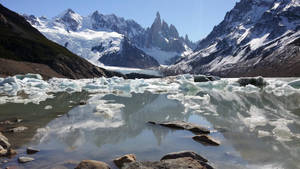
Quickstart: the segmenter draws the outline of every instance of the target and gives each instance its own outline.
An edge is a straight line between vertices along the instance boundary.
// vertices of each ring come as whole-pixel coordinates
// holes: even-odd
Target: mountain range
[[[38,30],[34,28],[20,15],[6,8],[0,4],[0,76],[5,76],[28,73],[35,73],[40,74],[45,78],[58,77],[62,77],[75,79],[82,78],[89,78],[105,76],[107,77],[118,76],[123,76],[118,73],[112,72],[95,66],[84,59],[74,54],[65,48],[49,40],[41,34]]]
[[[223,21],[213,28],[212,32],[196,44],[190,41],[187,36],[181,38],[175,26],[164,21],[158,12],[152,26],[145,29],[133,20],[129,20],[113,15],[104,15],[97,11],[84,17],[69,9],[51,19],[29,15],[23,15],[24,19],[19,15],[1,6],[0,25],[1,31],[0,52],[2,68],[0,74],[5,74],[5,68],[12,60],[45,65],[53,77],[56,72],[63,77],[78,78],[108,75],[115,74],[96,66],[115,66],[135,68],[156,68],[165,75],[173,75],[186,73],[215,75],[223,77],[257,76],[282,77],[300,76],[300,0],[240,0],[225,16]],[[23,69],[34,69],[36,73],[36,66],[40,69],[41,65],[34,65],[29,68],[23,65]],[[50,42],[47,38],[57,43]]]
[[[227,13],[224,19],[219,25],[215,26],[211,33],[205,38],[201,40],[192,54],[182,59],[175,64],[164,70],[166,74],[196,73],[197,74],[210,74],[225,77],[254,76],[260,75],[272,77],[277,76],[300,76],[300,0],[240,0],[232,10]]]
[[[30,23],[48,38],[64,46],[73,52],[89,61],[95,65],[118,66],[136,68],[144,68],[157,67],[161,64],[169,64],[182,57],[192,52],[192,48],[197,46],[189,40],[187,36],[184,38],[179,36],[179,33],[174,25],[169,25],[164,21],[162,21],[159,13],[157,13],[155,20],[150,28],[145,29],[133,20],[126,20],[113,14],[111,15],[104,15],[96,11],[89,15],[84,17],[75,12],[71,9],[67,9],[67,10],[53,18],[49,19],[42,17],[38,17],[31,15],[23,15]]]

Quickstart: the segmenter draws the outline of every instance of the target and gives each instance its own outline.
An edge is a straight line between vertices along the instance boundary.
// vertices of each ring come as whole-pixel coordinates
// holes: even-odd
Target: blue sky
[[[150,27],[155,17],[156,12],[159,11],[163,20],[167,20],[167,23],[175,25],[181,35],[189,34],[190,39],[196,41],[202,39],[213,29],[213,27],[222,21],[227,11],[233,8],[235,3],[240,0],[0,0],[1,3],[8,8],[19,13],[33,14],[37,16],[42,16],[51,17],[55,16],[69,7],[78,13],[85,16],[97,10],[104,14],[109,14],[113,13],[119,16],[121,16],[127,19],[133,19],[144,27]]]

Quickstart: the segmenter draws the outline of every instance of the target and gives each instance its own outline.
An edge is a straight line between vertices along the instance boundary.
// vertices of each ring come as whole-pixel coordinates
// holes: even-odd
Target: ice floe
[[[78,108],[73,118],[72,125],[58,128],[56,132],[60,132],[77,129],[77,127],[82,128],[116,127],[123,124],[121,113],[124,105],[117,103],[106,101],[100,98],[110,94],[126,97],[131,97],[131,93],[142,93],[149,92],[155,94],[167,94],[168,99],[179,101],[184,107],[183,114],[192,113],[202,114],[205,118],[217,120],[223,123],[227,123],[235,129],[247,130],[251,132],[256,133],[259,137],[272,136],[280,141],[288,141],[292,138],[298,136],[297,133],[293,133],[289,127],[291,125],[300,126],[297,116],[290,112],[300,109],[300,100],[298,99],[300,95],[300,81],[295,79],[263,79],[267,82],[265,86],[261,88],[250,84],[244,86],[240,86],[237,79],[221,79],[216,81],[200,82],[194,82],[194,75],[181,75],[173,77],[168,77],[160,79],[143,79],[127,80],[119,77],[107,78],[102,77],[100,78],[75,80],[58,78],[53,78],[47,81],[43,80],[40,75],[28,74],[4,78],[0,78],[0,104],[11,103],[31,103],[38,104],[48,99],[55,98],[55,93],[64,92],[72,93],[83,91],[89,93],[91,97],[83,108]],[[90,111],[90,115],[79,113],[82,111]],[[81,115],[87,118],[83,123]],[[81,121],[76,122],[76,117],[80,117]],[[49,104],[45,109],[52,109]],[[261,129],[261,127],[266,127],[266,129]]]

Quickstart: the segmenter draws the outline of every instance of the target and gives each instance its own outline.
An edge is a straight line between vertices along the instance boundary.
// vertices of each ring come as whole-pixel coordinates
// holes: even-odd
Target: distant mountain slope
[[[224,20],[218,25],[217,25],[209,35],[199,43],[193,54],[183,59],[173,66],[168,69],[168,73],[199,73],[212,74],[226,77],[239,76],[254,76],[258,75],[269,76],[300,76],[300,48],[299,44],[300,34],[300,0],[242,0],[235,5],[234,9],[227,13]]]
[[[132,20],[126,20],[123,18],[113,15],[104,15],[96,11],[85,17],[81,16],[72,10],[68,9],[59,15],[51,19],[48,19],[44,17],[36,17],[32,15],[24,15],[25,18],[48,38],[62,45],[64,45],[73,52],[85,58],[96,65],[99,65],[102,56],[117,56],[116,52],[123,53],[121,57],[125,57],[136,58],[134,63],[142,63],[134,65],[132,64],[128,65],[124,64],[118,66],[145,68],[158,66],[159,64],[151,61],[152,65],[145,63],[149,60],[154,60],[151,57],[155,58],[160,64],[164,64],[168,63],[171,58],[183,56],[192,51],[191,48],[196,46],[187,37],[185,38],[180,37],[174,25],[169,26],[166,22],[160,20],[160,16],[159,14],[151,28],[146,29],[142,28],[139,24]],[[128,56],[121,51],[124,41],[129,41],[131,51],[130,53],[135,55]],[[103,50],[99,51],[91,50],[96,46],[102,46]],[[106,65],[115,65],[116,63],[106,63]],[[142,56],[147,56],[147,59],[146,59]],[[127,39],[123,40],[125,36]]]
[[[85,60],[72,53],[63,47],[45,38],[39,31],[34,28],[21,16],[16,13],[11,11],[0,4],[0,59],[0,65],[4,65],[6,63],[14,63],[16,64],[7,65],[0,68],[0,73],[2,76],[7,75],[11,75],[11,73],[28,73],[34,70],[37,72],[45,73],[44,76],[48,77],[60,75],[60,77],[77,78],[88,78],[104,76],[112,76],[114,73],[94,66]],[[19,66],[17,70],[14,66]],[[22,72],[22,67],[24,67],[24,72]],[[12,60],[17,61],[17,62],[10,61]],[[42,69],[44,70],[37,70]]]

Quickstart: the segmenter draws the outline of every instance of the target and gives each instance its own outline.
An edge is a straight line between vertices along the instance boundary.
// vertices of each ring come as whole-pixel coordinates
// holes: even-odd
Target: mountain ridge
[[[165,25],[153,33],[151,28],[145,29],[133,20],[127,20],[121,17],[117,17],[115,14],[108,15],[104,15],[96,11],[85,17],[81,16],[69,8],[62,13],[55,17],[49,19],[42,17],[36,17],[32,15],[24,15],[25,18],[48,38],[62,45],[67,42],[63,42],[59,39],[55,38],[54,31],[50,34],[48,29],[64,29],[69,33],[75,32],[80,33],[88,30],[98,32],[107,32],[111,33],[115,32],[128,38],[132,45],[143,51],[145,56],[146,55],[153,57],[161,64],[169,63],[170,58],[185,56],[187,52],[191,52],[190,46],[195,46],[192,41],[189,40],[187,36],[184,38],[179,36],[178,32],[174,25],[169,26],[166,22],[158,23]],[[78,52],[76,49],[68,48],[69,50],[89,60],[90,57],[96,55],[90,52],[83,54]],[[154,36],[161,43],[150,43]],[[98,53],[98,60],[104,54]],[[91,63],[98,65],[94,58]],[[160,32],[164,32],[166,36],[161,36]],[[135,57],[142,59],[142,55],[138,55]],[[93,48],[93,46],[89,46],[85,48]],[[136,51],[132,53],[140,53],[142,52]],[[156,63],[151,66],[158,66]],[[139,67],[139,64],[134,66]],[[102,40],[101,43],[105,43]],[[146,61],[140,61],[144,63]],[[98,44],[94,46],[101,45]]]
[[[211,74],[226,77],[251,76],[261,75],[266,76],[276,76],[277,69],[283,71],[280,76],[300,75],[299,70],[295,65],[293,69],[287,68],[289,66],[283,64],[283,60],[289,63],[292,58],[300,58],[299,46],[291,43],[299,38],[300,32],[300,6],[299,1],[293,0],[266,0],[262,1],[242,0],[235,5],[235,7],[227,13],[223,21],[215,27],[207,37],[200,41],[194,53],[180,60],[174,65],[170,66],[166,72],[170,74],[189,73]],[[294,53],[290,53],[288,49],[293,49]],[[298,64],[298,59],[294,59],[297,66]],[[265,69],[269,71],[263,71]]]
[[[62,77],[66,77],[74,79],[83,78],[91,78],[95,77],[119,75],[118,73],[111,72],[101,68],[94,66],[85,60],[74,54],[63,47],[49,40],[41,34],[38,30],[34,28],[20,15],[6,8],[0,4],[0,49],[1,65],[5,66],[0,73],[2,76],[6,75],[10,75],[13,73],[28,73],[45,72],[44,76],[48,78],[59,75]],[[11,65],[6,65],[3,63],[13,63],[20,66],[26,67],[27,72],[22,72],[22,68],[15,69],[13,64]],[[42,68],[44,70],[37,70]]]

